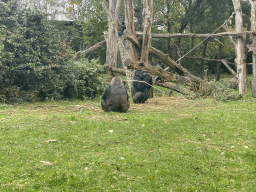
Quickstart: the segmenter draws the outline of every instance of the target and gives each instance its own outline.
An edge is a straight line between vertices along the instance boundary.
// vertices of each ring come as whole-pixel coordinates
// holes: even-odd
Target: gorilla
[[[129,98],[125,85],[124,81],[123,83],[120,77],[116,76],[117,77],[112,78],[111,82],[106,88],[102,95],[101,101],[101,105],[102,109],[106,112],[114,111],[119,112],[125,112],[129,109],[130,103]]]
[[[150,74],[146,73],[142,70],[137,70],[134,75],[133,80],[142,81],[143,81],[147,82],[148,84],[141,82],[132,81],[131,88],[132,98],[135,104],[136,103],[144,103],[149,97],[149,90],[151,87],[152,86],[149,86],[153,84],[152,76]]]

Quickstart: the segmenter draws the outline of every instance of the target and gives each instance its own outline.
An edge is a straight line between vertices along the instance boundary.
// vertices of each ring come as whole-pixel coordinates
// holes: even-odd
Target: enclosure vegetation
[[[255,9],[256,1],[220,0],[134,0],[52,1],[27,0],[23,2],[15,0],[5,0],[0,2],[0,165],[0,191],[151,191],[255,191],[256,167],[255,97],[256,72],[255,45]],[[129,88],[134,70],[142,69],[153,76],[154,84],[154,98],[149,98],[148,88],[131,93]],[[101,94],[113,87],[117,94],[125,94],[120,103],[125,103],[124,113],[112,112],[106,113],[109,103],[104,102],[101,109]],[[58,11],[66,9],[66,16],[73,21],[57,21]],[[152,84],[151,76],[139,70],[144,77],[136,80],[149,79],[148,84]],[[105,89],[111,78],[118,74],[112,83]],[[143,94],[147,95],[147,100],[137,100]],[[127,91],[121,79],[127,81]],[[115,106],[117,100],[110,99]],[[175,90],[170,95],[170,89]]]
[[[25,4],[16,0],[11,0],[0,3],[1,24],[0,63],[1,74],[0,79],[0,102],[11,103],[26,101],[37,101],[67,99],[83,99],[87,97],[92,98],[101,94],[104,89],[105,85],[103,68],[112,76],[114,71],[125,74],[130,80],[133,74],[133,69],[142,69],[153,75],[161,77],[162,82],[155,82],[161,86],[167,87],[190,97],[194,94],[198,96],[199,88],[206,84],[205,80],[210,81],[214,78],[218,82],[222,76],[231,73],[236,80],[240,94],[246,95],[247,72],[253,76],[251,84],[254,92],[254,57],[251,56],[254,49],[253,37],[254,33],[254,1],[229,1],[217,0],[211,1],[205,0],[167,1],[149,0],[145,1],[129,0],[106,1],[98,0],[92,2],[76,1],[68,2],[67,16],[75,21],[54,21],[58,14],[58,9],[64,6],[61,0],[55,2],[49,1],[41,2],[32,0]],[[121,22],[125,22],[125,26],[121,29]],[[73,65],[79,70],[71,70]],[[253,64],[248,66],[245,62]],[[242,21],[237,17],[242,17]],[[53,7],[48,10],[49,6]]]

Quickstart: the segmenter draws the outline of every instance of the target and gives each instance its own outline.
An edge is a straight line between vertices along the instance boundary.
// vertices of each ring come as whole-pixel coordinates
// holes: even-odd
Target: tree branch
[[[165,34],[160,34],[152,33],[152,38],[167,38],[184,37],[196,37],[200,38],[213,37],[232,36],[238,36],[250,34],[256,34],[256,32],[254,31],[246,31],[244,32],[224,32],[212,34],[208,33],[209,34],[205,34],[187,33],[181,33],[169,34],[171,33]],[[139,31],[136,31],[137,36],[143,36],[143,33]]]
[[[79,59],[81,54],[86,54],[93,51],[98,49],[99,48],[100,48],[106,44],[106,40],[102,40],[104,41],[99,42],[91,47],[85,50],[76,52],[74,55],[74,57],[76,60]]]

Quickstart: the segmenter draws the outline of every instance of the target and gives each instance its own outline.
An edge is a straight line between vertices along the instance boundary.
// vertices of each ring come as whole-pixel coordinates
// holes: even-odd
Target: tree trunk
[[[134,21],[134,9],[133,0],[124,0],[125,16],[125,24],[126,26],[125,35],[130,34],[136,36]],[[128,46],[130,47],[126,50],[129,51],[130,60],[130,64],[138,61],[138,57],[139,53],[134,44],[127,40],[123,40],[126,41],[128,41]],[[133,70],[131,69],[127,69],[128,65],[124,67],[125,69],[127,79],[130,80],[133,78]],[[128,84],[130,91],[132,82],[130,81],[129,80]]]
[[[246,94],[247,92],[247,75],[246,71],[245,54],[244,56],[245,52],[244,47],[243,40],[242,36],[238,36],[235,43],[236,43],[235,51],[236,53],[236,57],[235,62],[237,65],[237,71],[239,86],[239,93],[242,94]],[[242,32],[243,23],[242,16],[242,12],[240,2],[240,0],[232,0],[233,2],[235,13],[235,24],[236,32]]]
[[[143,8],[144,16],[144,23],[142,45],[141,51],[141,55],[140,62],[145,63],[145,65],[148,65],[150,63],[148,62],[149,56],[149,48],[151,44],[151,29],[153,13],[153,0],[144,0]]]
[[[168,0],[166,0],[167,8],[167,27],[168,33],[171,33],[171,23],[170,14],[171,8],[170,1]],[[171,38],[168,38],[167,41],[167,52],[171,58]]]
[[[106,41],[107,48],[106,55],[106,64],[112,67],[116,67],[117,65],[118,44],[118,24],[119,14],[120,10],[121,0],[117,0],[115,5],[115,0],[109,0],[109,8],[107,8],[104,2],[102,4],[107,14],[108,20],[108,31],[105,31],[104,33],[104,37]]]
[[[219,61],[217,63],[216,71],[215,80],[218,81],[220,80],[220,72],[221,62]],[[220,41],[219,45],[219,49],[218,60],[220,60],[222,59],[222,49],[223,45]]]
[[[204,60],[202,60],[200,66],[200,74],[202,79],[204,79],[207,74],[205,74]],[[202,53],[202,57],[205,58],[206,54],[207,47],[208,43],[208,41],[204,41],[203,45],[204,44],[203,52]]]
[[[141,55],[140,62],[147,66],[149,66],[150,65],[149,60],[149,50],[151,43],[151,30],[153,15],[153,0],[144,0],[143,5],[144,20],[143,37],[142,42]],[[153,87],[150,87],[149,92],[150,98],[153,98]]]
[[[134,9],[133,0],[126,0],[124,1],[125,5],[125,18],[126,30],[127,30],[129,35],[137,36],[136,35],[134,21]],[[129,44],[130,48],[131,60],[133,62],[138,61],[138,56],[139,54],[134,44],[130,42]]]
[[[253,53],[252,60],[253,58],[252,65],[252,72],[253,78],[251,82],[252,90],[252,96],[255,97],[256,97],[256,35],[253,35],[253,42],[251,46],[248,46],[250,52],[251,50]],[[249,0],[249,1],[251,5],[251,19],[250,17],[251,23],[251,29],[256,32],[256,0]]]

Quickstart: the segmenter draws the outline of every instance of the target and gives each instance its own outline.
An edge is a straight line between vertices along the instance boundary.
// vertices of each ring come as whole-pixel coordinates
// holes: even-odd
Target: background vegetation
[[[64,0],[52,1],[26,0],[24,4],[16,0],[2,0],[0,4],[0,144],[0,191],[144,191],[254,191],[255,187],[256,164],[255,99],[251,97],[250,83],[248,80],[248,94],[241,99],[236,90],[227,88],[224,77],[220,82],[213,81],[204,85],[197,94],[186,97],[174,92],[172,97],[167,97],[168,89],[158,87],[165,95],[155,89],[155,96],[144,104],[136,105],[132,103],[127,113],[104,113],[100,107],[100,96],[105,86],[105,75],[101,65],[105,63],[105,52],[104,48],[83,56],[77,62],[73,58],[73,53],[83,50],[104,39],[103,34],[107,26],[106,16],[101,5],[101,0],[86,1],[74,0],[63,3]],[[162,33],[190,32],[201,33],[210,33],[225,21],[233,11],[232,0],[154,0],[154,19],[153,32]],[[152,45],[170,55],[173,59],[177,58],[177,46],[184,54],[202,39],[177,38],[173,39],[152,39]],[[215,74],[215,63],[188,59],[184,59],[182,64],[195,74],[203,76],[207,69],[209,81],[213,78],[208,74]],[[192,52],[189,56],[218,58],[218,42],[210,41]],[[140,0],[135,0],[136,30],[142,30],[142,4]],[[234,51],[228,39],[223,38],[223,58],[234,59]],[[64,10],[72,21],[56,21],[60,10]],[[248,21],[250,12],[247,2],[243,1],[244,20]],[[158,63],[164,67],[163,63],[152,56],[152,63]],[[120,25],[124,16],[121,10]],[[23,101],[45,101],[28,103]],[[55,101],[61,99],[73,99],[69,100]],[[246,60],[250,61],[250,53]],[[224,74],[226,69],[222,68]]]
[[[22,101],[36,101],[41,100],[70,98],[83,99],[86,97],[93,97],[97,96],[105,85],[105,81],[102,81],[102,68],[98,66],[105,64],[106,52],[104,47],[98,50],[82,56],[80,61],[73,61],[73,54],[78,51],[86,49],[98,42],[104,40],[103,33],[107,28],[107,18],[102,6],[102,0],[86,1],[78,0],[68,1],[62,0],[54,1],[48,0],[44,1],[34,0],[27,0],[23,1],[15,0],[5,0],[0,3],[0,68],[1,72],[0,79],[0,102],[5,102],[10,103]],[[211,33],[221,25],[230,16],[233,11],[232,1],[220,0],[198,0],[194,1],[190,0],[178,1],[156,0],[154,3],[154,22],[151,30],[156,33]],[[193,47],[202,41],[202,39],[180,38],[169,39],[153,38],[152,45],[170,56],[174,60],[178,59],[178,53],[185,54]],[[184,66],[197,76],[213,78],[216,71],[216,67],[217,63],[212,61],[203,61],[186,58],[182,62],[183,67]],[[204,57],[213,59],[217,59],[219,54],[219,43],[210,38],[188,55],[195,57]],[[218,40],[224,44],[221,57],[233,62],[235,56],[232,45],[227,37],[223,37]],[[135,10],[136,30],[142,30],[143,24],[142,5],[142,1],[134,1]],[[244,28],[249,28],[250,5],[246,2],[242,1]],[[72,66],[78,66],[83,71],[94,75],[88,76],[84,75],[81,82],[81,77],[75,70],[71,70]],[[82,81],[87,82],[98,82],[93,84],[90,91],[86,90],[85,85],[81,86]],[[151,56],[152,64],[159,64],[163,67],[167,67],[161,61],[153,56]],[[121,29],[121,23],[124,18],[124,8],[122,7],[120,18],[120,31]],[[251,54],[247,52],[247,62],[251,62]],[[223,66],[221,66],[222,74],[229,73]],[[77,90],[74,94],[66,92],[68,90]],[[251,66],[248,64],[248,72],[251,73]],[[83,97],[80,93],[86,94]],[[72,83],[73,88],[69,88]]]

